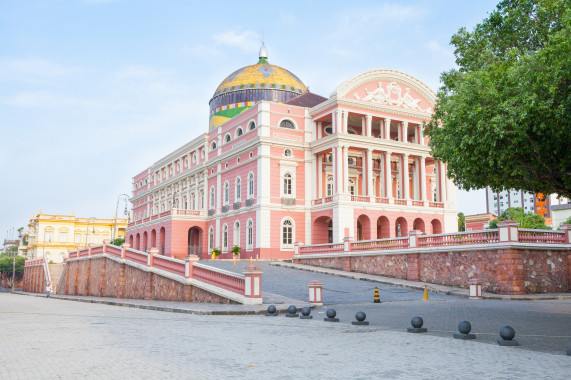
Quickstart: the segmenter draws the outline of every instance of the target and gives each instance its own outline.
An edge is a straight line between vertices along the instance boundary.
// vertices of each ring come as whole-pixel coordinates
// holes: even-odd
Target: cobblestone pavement
[[[328,323],[318,319],[308,320],[258,316],[208,316],[171,313],[25,296],[0,293],[0,379],[102,379],[107,378],[136,379],[289,379],[293,378],[324,379],[461,379],[469,378],[498,379],[565,379],[571,372],[571,357],[524,350],[425,334],[410,334],[374,327],[361,327],[338,323]],[[413,305],[414,302],[396,302],[391,305]],[[445,302],[433,302],[439,306]]]
[[[378,287],[380,291],[380,296],[383,301],[409,301],[422,299],[423,291],[376,283],[377,282],[364,281],[325,274],[292,269],[274,266],[269,262],[258,261],[252,264],[261,267],[264,272],[262,276],[262,291],[273,293],[308,302],[308,282],[314,280],[323,282],[323,304],[360,303],[372,301],[374,296],[374,288]],[[234,265],[232,261],[201,261],[201,263],[241,274],[244,267],[249,266],[248,261],[241,261]],[[454,297],[441,294],[429,293],[430,299],[439,300],[453,299]]]

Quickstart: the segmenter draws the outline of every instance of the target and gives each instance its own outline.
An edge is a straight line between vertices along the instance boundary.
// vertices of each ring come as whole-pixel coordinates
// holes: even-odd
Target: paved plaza
[[[481,343],[425,334],[411,334],[377,327],[359,327],[341,323],[327,323],[320,319],[308,320],[260,316],[210,316],[171,313],[0,293],[0,323],[1,329],[0,362],[0,378],[13,379],[103,378],[182,379],[256,379],[267,378],[286,379],[297,378],[320,379],[452,379],[478,378],[509,379],[513,378],[564,379],[571,371],[571,357]]]

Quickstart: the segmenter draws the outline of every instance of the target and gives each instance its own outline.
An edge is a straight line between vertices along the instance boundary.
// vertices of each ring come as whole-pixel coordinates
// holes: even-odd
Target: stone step
[[[56,289],[55,289],[59,283],[63,270],[64,266],[63,263],[59,263],[61,264],[48,264],[48,266],[52,283],[54,287],[54,292],[58,290]]]

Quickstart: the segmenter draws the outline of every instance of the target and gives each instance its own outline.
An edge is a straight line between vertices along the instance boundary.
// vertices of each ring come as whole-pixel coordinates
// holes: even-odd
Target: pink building
[[[147,250],[155,246],[165,255],[179,258],[192,253],[206,259],[213,248],[221,248],[223,258],[232,258],[232,247],[241,247],[240,258],[289,259],[293,256],[295,242],[306,244],[341,242],[346,237],[365,240],[404,236],[412,229],[431,234],[457,231],[455,188],[447,179],[445,164],[432,159],[421,125],[430,118],[435,100],[434,92],[414,77],[395,70],[372,70],[353,77],[334,90],[328,98],[312,94],[296,76],[282,68],[268,63],[265,48],[261,47],[259,63],[235,71],[223,81],[210,101],[210,129],[133,177],[132,220],[127,229],[127,241],[134,249]]]

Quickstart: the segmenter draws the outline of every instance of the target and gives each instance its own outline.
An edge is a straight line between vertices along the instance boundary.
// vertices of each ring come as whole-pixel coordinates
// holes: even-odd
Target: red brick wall
[[[101,257],[97,257],[87,260],[67,260],[65,268],[65,275],[60,293],[74,295],[85,295],[102,296],[118,298],[149,299],[172,301],[192,302],[227,303],[236,303],[227,299],[192,286],[183,284],[179,282],[155,273],[147,272],[134,267]],[[43,271],[37,277],[43,281]],[[45,285],[42,285],[44,290],[38,290],[42,293],[45,289]],[[30,286],[36,282],[29,281]],[[37,267],[28,267],[32,269]]]
[[[355,253],[349,257],[338,257],[302,259],[295,261],[304,264],[410,280],[445,285],[467,287],[467,281],[472,278],[482,279],[482,286],[484,291],[502,294],[519,294],[567,292],[571,287],[571,251],[515,249],[491,249],[489,250],[459,251],[447,251],[412,254],[396,254],[368,256],[359,256]]]

